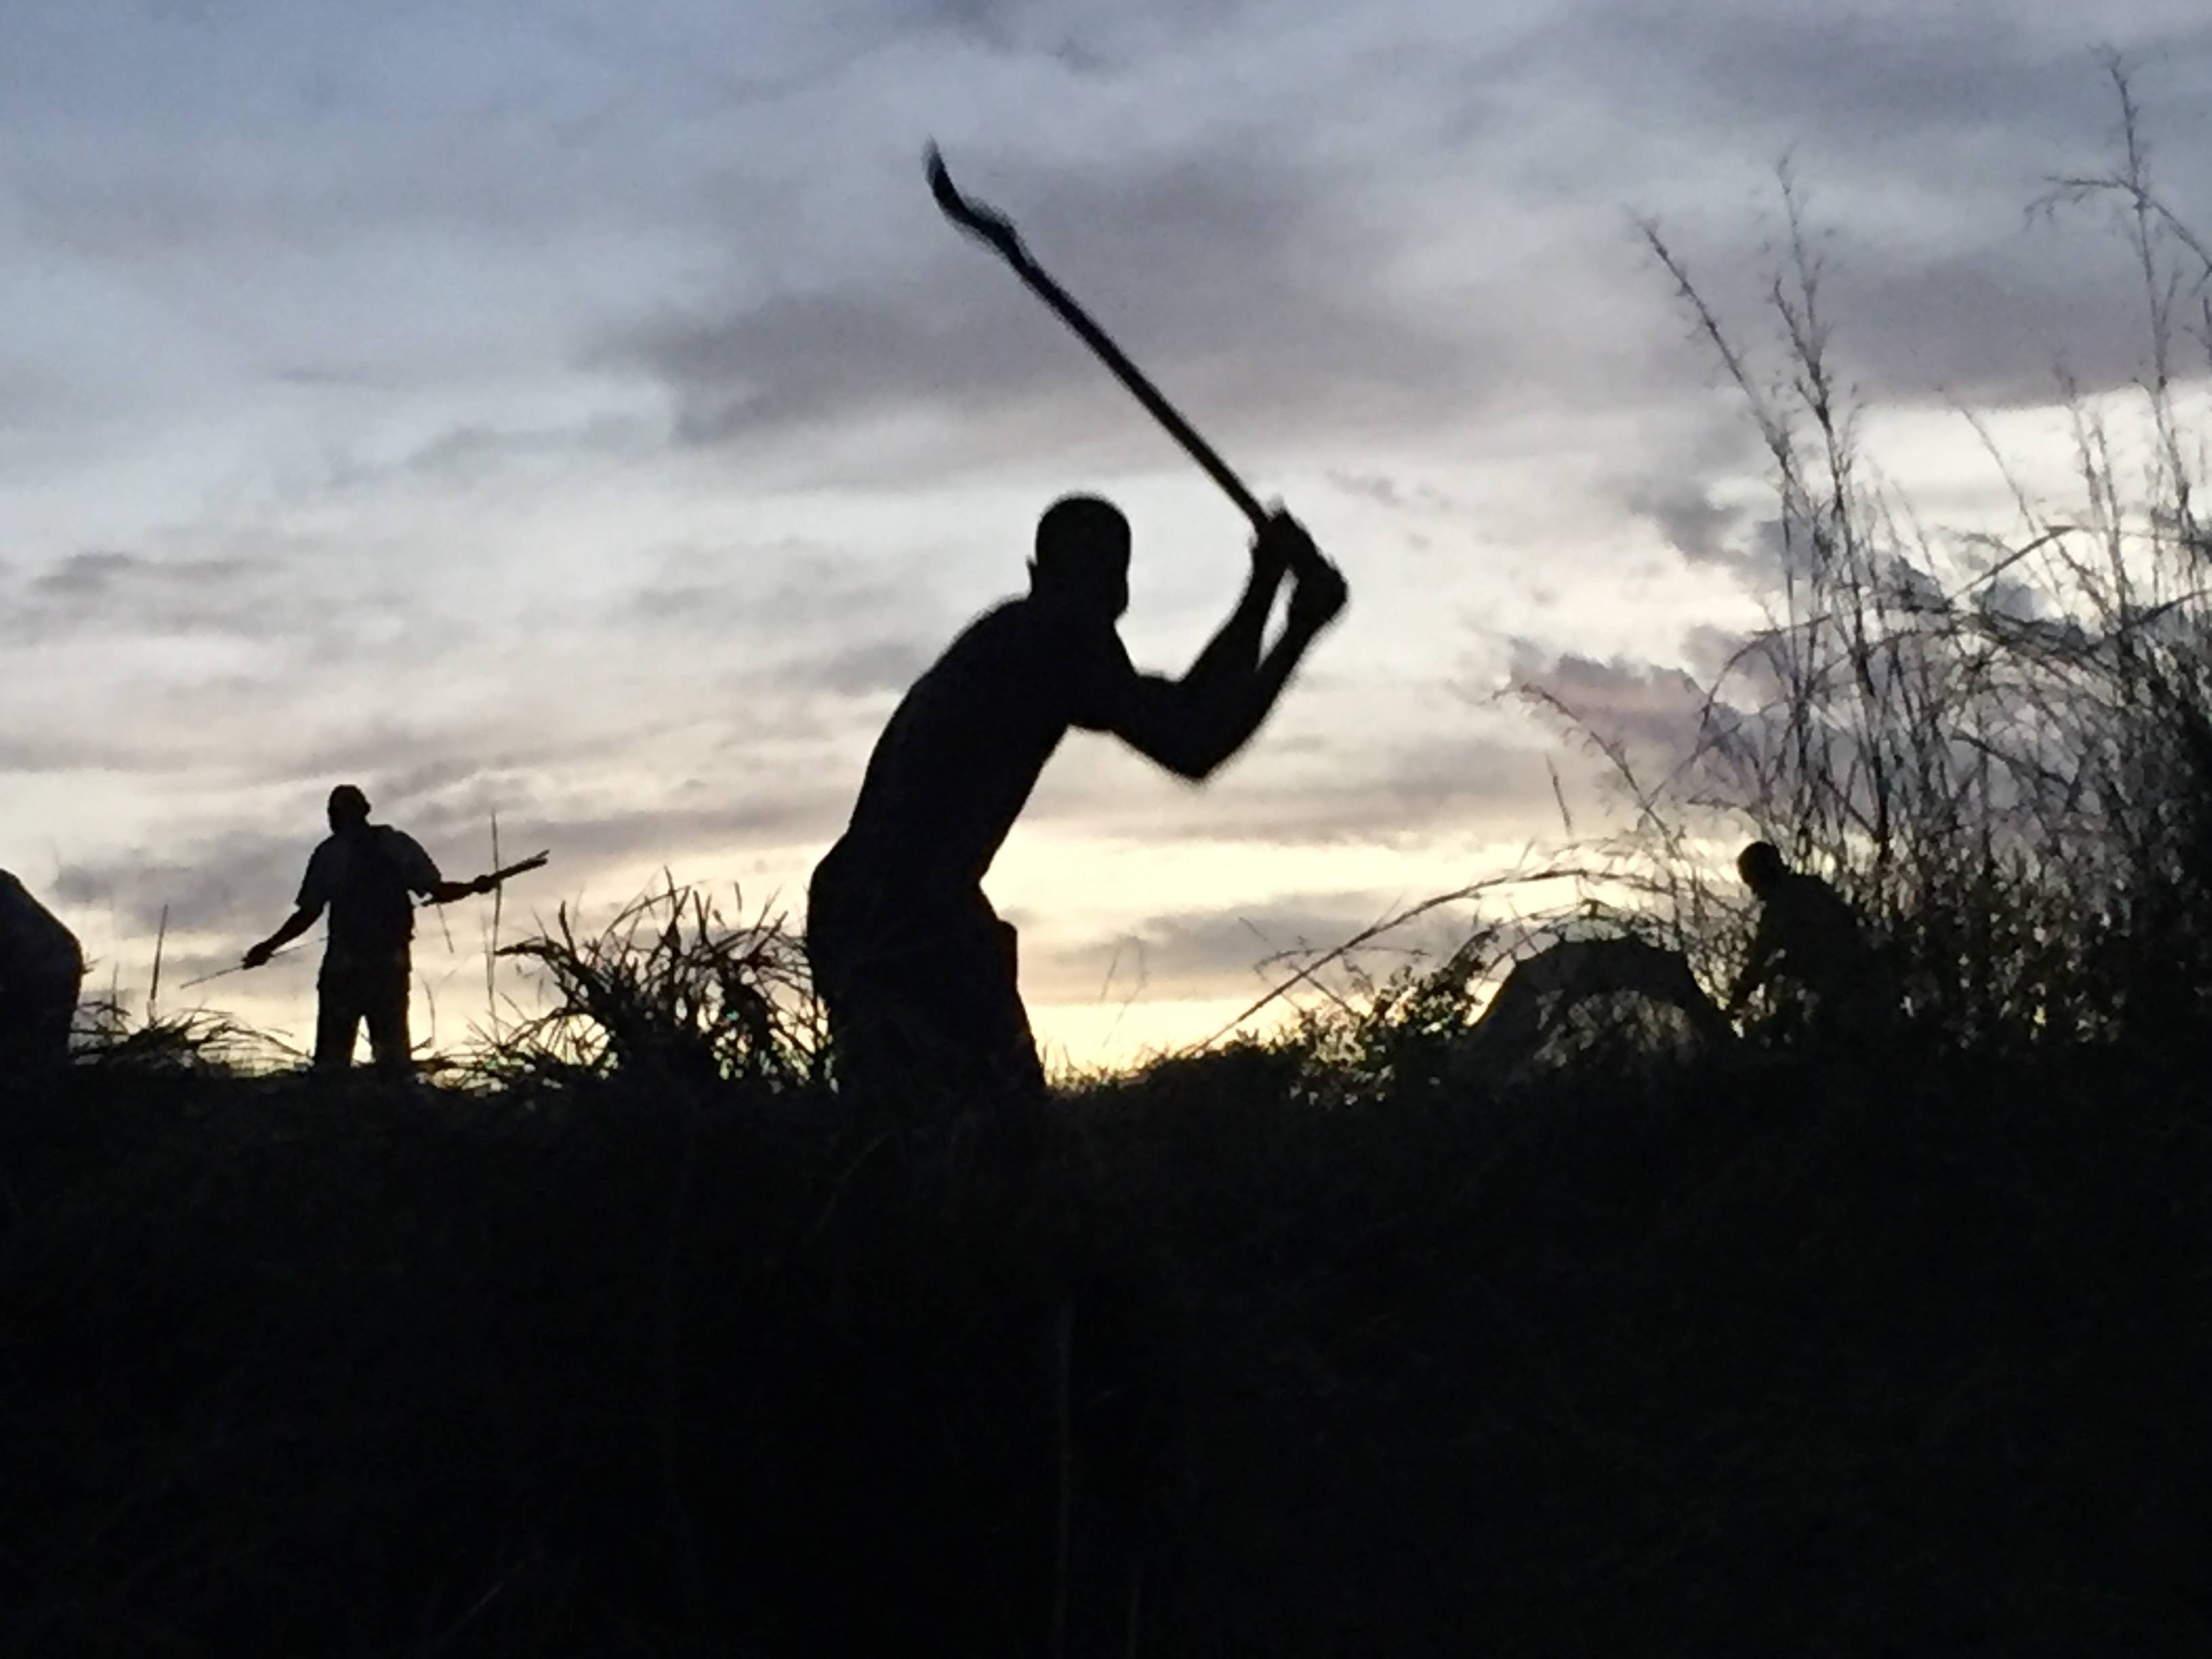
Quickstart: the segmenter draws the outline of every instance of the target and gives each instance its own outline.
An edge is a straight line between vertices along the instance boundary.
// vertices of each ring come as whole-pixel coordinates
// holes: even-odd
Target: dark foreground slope
[[[1863,1073],[1788,1062],[1504,1103],[1431,1096],[1325,1103],[1291,1058],[1247,1049],[1098,1091],[1044,1133],[884,1139],[726,1096],[674,1099],[643,1083],[523,1099],[316,1092],[295,1083],[88,1082],[59,1103],[11,1103],[0,1138],[0,1651],[31,1654],[637,1654],[999,1653],[1118,1650],[1132,1601],[1140,1655],[2212,1651],[2212,1603],[2195,1516],[2212,1462],[2212,1119],[2200,1069],[2087,1054]]]

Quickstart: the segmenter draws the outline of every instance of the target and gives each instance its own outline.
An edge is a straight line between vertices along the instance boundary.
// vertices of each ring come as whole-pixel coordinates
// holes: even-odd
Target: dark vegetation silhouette
[[[2118,71],[2125,125],[2119,166],[2056,187],[2050,211],[2117,209],[2149,311],[2148,369],[2131,399],[2076,398],[2082,500],[2059,516],[2021,483],[2019,532],[1997,544],[1944,541],[1867,481],[1803,234],[1771,295],[1787,370],[1776,392],[1655,228],[1650,240],[1750,404],[1776,469],[1781,598],[1711,692],[1692,752],[1655,779],[1593,723],[1633,807],[1628,831],[1584,853],[1584,899],[1519,933],[1488,924],[1445,962],[1315,999],[1277,1031],[1070,1085],[1056,1113],[889,1122],[837,1109],[829,1029],[791,935],[671,884],[594,938],[557,925],[528,944],[556,999],[419,1090],[238,1072],[210,1029],[178,1019],[88,1033],[61,1085],[0,1109],[0,1650],[64,1654],[517,1655],[2204,1652],[2212,1641],[2200,1522],[2212,1279],[2212,707],[2197,453],[2179,392],[2212,349],[2212,255],[2160,204]],[[1738,972],[1754,922],[1726,858],[1748,830],[1847,900],[1895,976],[1895,1021],[1879,1042],[1817,1043],[1779,1018],[1678,1043],[1618,1035]],[[1512,1066],[1481,1060],[1507,1020],[1537,1032]],[[1550,961],[1486,1023],[1486,986]]]

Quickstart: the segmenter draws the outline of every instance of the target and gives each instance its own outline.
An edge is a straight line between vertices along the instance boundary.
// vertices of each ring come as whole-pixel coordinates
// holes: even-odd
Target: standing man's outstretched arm
[[[250,947],[244,955],[241,965],[248,969],[264,965],[277,951],[308,931],[321,915],[324,908],[322,902],[302,902],[275,933]]]
[[[1180,681],[1133,674],[1116,696],[1109,728],[1159,765],[1195,781],[1209,775],[1244,745],[1267,716],[1315,639],[1344,608],[1347,593],[1342,579],[1293,519],[1280,514],[1263,530],[1255,550],[1253,574],[1234,613]],[[1264,654],[1258,648],[1264,626],[1285,569],[1297,571],[1285,629]]]

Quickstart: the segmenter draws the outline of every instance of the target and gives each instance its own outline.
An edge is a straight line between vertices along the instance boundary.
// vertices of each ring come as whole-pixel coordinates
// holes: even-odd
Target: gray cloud
[[[2003,405],[2051,401],[2061,368],[2090,390],[2124,384],[2142,373],[2148,343],[2139,284],[2110,210],[2090,206],[2029,216],[2055,174],[2099,174],[2116,162],[2119,104],[2088,34],[1995,5],[1863,12],[1724,6],[1665,12],[1604,0],[1527,44],[1528,63],[1604,84],[1622,118],[1668,136],[1660,157],[1702,132],[1716,157],[1788,164],[1801,187],[1836,365],[1868,397]],[[2198,112],[2212,95],[2212,26],[2142,25],[2113,15],[2100,26],[2126,49],[2151,148],[2154,183],[2183,217],[2202,226],[2212,215]],[[1741,339],[1771,330],[1753,313],[1787,252],[1778,188],[1768,212],[1717,218],[1710,203],[1687,199],[1711,179],[1656,178],[1638,191],[1638,205],[1706,228],[1669,237]]]
[[[84,628],[116,628],[165,635],[250,631],[252,616],[264,596],[257,590],[269,573],[265,565],[240,556],[167,561],[120,550],[87,550],[72,554],[33,574],[22,585],[22,603],[15,607],[6,632],[25,641]]]
[[[1689,565],[1715,567],[1729,572],[1755,591],[1768,585],[1778,572],[1770,551],[1755,534],[1746,536],[1747,514],[1740,507],[1717,501],[1709,489],[1696,478],[1671,478],[1631,490],[1625,503],[1631,511],[1651,522]]]
[[[1367,741],[1332,738],[1297,754],[1262,739],[1261,750],[1202,789],[1148,775],[1146,763],[1093,744],[1056,760],[1024,816],[1024,822],[1072,826],[1089,835],[1199,843],[1252,843],[1321,848],[1334,845],[1414,845],[1441,834],[1455,836],[1479,830],[1503,839],[1539,835],[1557,825],[1557,810],[1545,753],[1529,743],[1499,735],[1494,722],[1470,720],[1468,731]]]
[[[2166,76],[2179,108],[2212,76],[2212,26],[2154,19],[2132,27],[2124,8],[2111,9],[2093,28],[2059,8],[2038,19],[2027,9],[1980,3],[1941,8],[1792,8],[1727,3],[1659,11],[1624,0],[1597,0],[1532,40],[1528,58],[1570,63],[1605,75],[1608,96],[1625,98],[1638,116],[1664,112],[1668,125],[1763,131],[1782,144],[1832,146],[1841,161],[1906,151],[1936,167],[2003,164],[2004,149],[1987,143],[2012,134],[2014,153],[2039,154],[2053,138],[2103,137],[2116,114],[2090,48],[2114,40],[2155,79]],[[1949,141],[1968,154],[1930,150]]]
[[[2100,246],[2085,246],[2082,237],[2027,231],[2016,240],[1915,263],[1883,264],[1836,283],[1832,307],[1846,362],[1859,368],[1872,391],[1893,396],[1942,397],[1978,406],[2034,405],[2055,401],[2069,380],[2091,391],[2126,384],[2149,373],[2152,332],[2134,294],[2117,238]]]
[[[248,932],[244,944],[271,929],[286,914],[312,842],[242,830],[164,848],[138,848],[100,860],[64,864],[53,884],[54,895],[65,904],[114,914],[121,935],[151,937],[167,910],[168,928],[175,934]]]
[[[902,693],[929,665],[933,658],[928,648],[908,638],[889,638],[867,641],[839,648],[809,665],[812,683],[840,696],[854,697],[872,696],[886,692]]]
[[[1702,684],[1712,684],[1727,674],[1739,671],[1746,660],[1746,649],[1753,644],[1753,637],[1748,632],[1701,623],[1692,627],[1683,638],[1684,659]]]
[[[1724,536],[1738,524],[1741,514],[1735,509],[1718,504],[1705,491],[1690,487],[1671,495],[1648,497],[1631,503],[1654,520],[1666,535],[1669,542],[1692,563],[1724,562],[1730,555]]]
[[[1125,933],[1024,946],[1024,976],[1039,1001],[1074,1002],[1141,996],[1163,1000],[1220,997],[1249,988],[1255,996],[1289,977],[1300,964],[1349,941],[1430,895],[1359,891],[1285,893],[1255,903],[1158,915]],[[1369,973],[1381,975],[1408,963],[1440,960],[1467,938],[1474,916],[1472,904],[1442,907],[1387,933],[1358,952],[1352,962]],[[1340,986],[1345,974],[1341,964],[1326,972],[1325,982]]]
[[[1691,392],[1672,343],[1635,321],[1662,313],[1664,285],[1638,267],[1626,234],[1598,231],[1586,193],[1613,189],[1617,205],[1666,210],[1679,199],[1671,177],[1646,190],[1630,162],[1607,180],[1564,179],[1541,151],[1540,120],[1502,177],[1466,185],[1459,210],[1498,232],[1456,285],[1407,283],[1400,273],[1453,229],[1382,213],[1367,174],[1254,125],[1170,160],[1102,166],[1006,164],[966,182],[1015,210],[1028,243],[1189,407],[1251,445],[1356,427],[1368,441],[1461,428],[1509,410],[1682,402]],[[2037,37],[1992,14],[1943,24],[1753,12],[1668,15],[1605,4],[1487,59],[1462,47],[1470,76],[1492,92],[1531,72],[1554,76],[1562,115],[1710,137],[1719,164],[1767,163],[1796,145],[1816,224],[1838,228],[1826,293],[1839,364],[1871,396],[2008,404],[2051,397],[2059,362],[2092,387],[2126,380],[2144,351],[2124,266],[2092,216],[2024,228],[2022,212],[2054,167],[2094,165],[2114,118],[2110,90],[2082,45]],[[872,475],[911,477],[1115,435],[1133,457],[1148,436],[1075,343],[982,251],[950,242],[869,278],[664,312],[603,341],[594,362],[647,375],[667,391],[680,441],[748,454],[799,434],[875,424],[898,435],[866,455]],[[1778,258],[1773,217],[1741,210],[1722,221],[1699,202],[1684,252],[1714,278],[1730,325],[1753,334],[1767,326],[1745,311]],[[2212,29],[2144,41],[2195,69],[2166,74],[2178,121],[2194,76],[2212,88]],[[1910,171],[1911,192],[1892,202],[1868,179],[1877,151],[1887,183]],[[2197,171],[2177,164],[2170,181],[2190,202]],[[1346,487],[1376,500],[1373,477],[1348,474]]]
[[[915,10],[930,25],[975,39],[995,47],[1014,47],[1026,33],[1034,38],[1037,27],[1053,22],[1053,14],[1064,9],[1036,4],[1034,0],[927,0]]]
[[[22,774],[82,772],[132,773],[160,770],[171,763],[161,744],[155,738],[67,730],[9,729],[0,726],[0,771]]]
[[[2008,203],[2015,222],[1962,247],[1934,246],[1856,228],[1847,214],[1828,219],[1815,192],[1806,213],[1816,234],[1832,229],[1818,282],[1828,374],[1849,403],[1950,404],[1997,408],[2046,404],[2061,399],[2069,386],[2090,393],[2139,381],[2148,372],[2153,337],[2125,244],[2104,224],[2081,218],[2022,224],[2016,222],[2035,186],[2025,179]],[[1784,384],[1792,370],[1792,352],[1769,300],[1749,291],[1747,272],[1771,283],[1785,270],[1784,255],[1731,237],[1682,253],[1700,290],[1762,382]],[[1993,217],[1989,198],[1966,210]]]
[[[656,635],[743,647],[716,670],[714,684],[745,728],[727,739],[730,746],[744,749],[844,734],[860,712],[845,705],[875,702],[910,685],[951,636],[957,623],[933,595],[858,561],[799,543],[762,548],[680,550],[661,558],[658,570],[628,601],[629,617]]]
[[[1464,511],[1466,504],[1456,501],[1429,481],[1404,479],[1378,471],[1358,471],[1334,470],[1327,474],[1329,483],[1347,495],[1390,510],[1437,515],[1456,514]]]
[[[1553,654],[1526,641],[1516,642],[1513,677],[1522,690],[1554,706],[1602,741],[1647,746],[1676,757],[1688,753],[1698,738],[1707,708],[1707,696],[1698,684],[1680,669],[1616,657],[1605,662],[1573,653]]]
[[[471,631],[465,620],[424,604],[413,571],[356,556],[331,539],[292,539],[249,526],[227,531],[179,530],[173,538],[188,546],[212,541],[242,551],[155,555],[100,549],[73,553],[22,574],[0,617],[0,642],[25,647],[152,640],[231,640],[307,657],[320,665],[374,659],[388,667],[401,660],[422,662],[454,651]]]
[[[472,784],[520,781],[526,787],[535,772],[612,763],[622,753],[619,740],[563,732],[536,733],[514,728],[495,732],[413,721],[371,711],[329,729],[310,731],[272,754],[265,776],[269,781],[312,781],[301,793],[302,811],[308,822],[321,810],[314,792],[342,781],[362,786],[378,808],[398,808]]]
[[[776,642],[812,650],[818,642],[896,623],[918,639],[948,629],[951,618],[935,597],[850,556],[804,542],[783,540],[767,544],[675,549],[659,558],[654,573],[628,600],[633,617],[655,629],[708,631],[720,635],[742,625],[772,635]]]
[[[775,788],[705,804],[690,804],[680,791],[668,805],[591,811],[586,804],[523,804],[501,811],[501,841],[511,847],[553,848],[563,883],[574,886],[604,866],[649,855],[679,864],[690,854],[738,846],[819,842],[825,848],[840,828],[848,801],[841,791],[781,783]],[[426,837],[441,836],[478,848],[485,844],[485,820],[480,805],[442,801],[421,805],[410,814],[408,827]]]
[[[1498,376],[1471,372],[1479,355],[1508,356],[1508,341],[1386,299],[1375,280],[1397,240],[1363,212],[1343,183],[1244,150],[1216,150],[1148,169],[1042,173],[1019,165],[999,169],[991,187],[1023,204],[1024,236],[1194,408],[1236,411],[1246,432],[1344,419],[1412,422],[1498,394]],[[873,284],[785,293],[730,311],[700,310],[660,317],[607,343],[600,361],[644,371],[669,388],[681,438],[702,446],[760,438],[780,429],[924,412],[948,419],[984,419],[992,433],[1086,424],[1089,410],[1139,433],[1100,368],[986,252],[953,244],[945,231],[930,254]]]
[[[608,412],[562,425],[520,427],[472,422],[453,426],[388,464],[347,459],[334,466],[327,483],[331,488],[370,492],[416,481],[450,489],[465,489],[532,465],[547,471],[574,465],[580,459],[606,459],[645,455],[657,447],[658,434],[647,422]]]

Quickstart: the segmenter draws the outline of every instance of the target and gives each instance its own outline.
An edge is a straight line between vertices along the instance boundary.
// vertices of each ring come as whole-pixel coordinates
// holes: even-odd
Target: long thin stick
[[[496,966],[503,897],[503,884],[495,884],[492,891],[493,902],[485,958],[488,1018],[495,1045],[499,1041],[499,1017],[496,991]],[[496,811],[495,807],[489,813],[490,851],[493,868],[500,867],[499,833]]]
[[[157,1017],[164,946],[170,906],[165,902],[161,909],[154,952],[146,1010],[147,1023],[150,1025]]]
[[[205,974],[184,982],[179,988],[189,989],[220,978],[246,970],[244,963],[240,963]],[[273,952],[268,959],[272,961],[295,953],[302,947],[298,945],[291,945]]]
[[[1097,356],[1229,496],[1257,530],[1272,516],[1237,474],[1083,309],[1029,254],[1006,216],[963,197],[953,185],[937,147],[933,142],[927,151],[927,173],[932,192],[946,217],[997,251],[1024,283],[1092,349]]]

